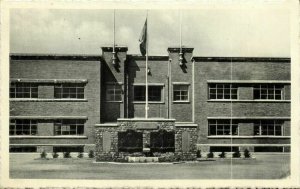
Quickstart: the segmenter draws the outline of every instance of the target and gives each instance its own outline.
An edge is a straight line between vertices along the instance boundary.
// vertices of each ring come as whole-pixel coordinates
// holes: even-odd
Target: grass
[[[289,176],[290,170],[290,154],[276,154],[270,155],[256,154],[256,159],[249,160],[241,159],[233,159],[231,164],[231,159],[220,159],[216,161],[208,161],[177,164],[123,164],[93,163],[95,160],[86,158],[82,159],[77,158],[67,159],[52,159],[48,160],[36,159],[40,154],[10,154],[10,178],[31,179],[231,179],[281,179]]]

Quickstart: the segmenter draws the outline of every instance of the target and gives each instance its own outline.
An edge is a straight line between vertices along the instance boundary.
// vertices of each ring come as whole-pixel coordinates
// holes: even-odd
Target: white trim
[[[254,138],[252,139],[261,138],[280,138],[284,139],[286,138],[288,139],[292,137],[288,136],[240,136],[232,135],[234,136],[228,135],[224,136],[220,135],[211,135],[206,137],[209,139],[219,139],[223,138],[221,139],[226,138],[231,139],[231,138],[235,139]]]
[[[96,124],[93,126],[98,127],[118,127],[119,126],[118,123],[103,123],[101,124]]]
[[[207,80],[207,83],[250,83],[248,84],[257,83],[272,83],[285,84],[289,84],[292,82],[289,80]]]
[[[195,122],[195,61],[193,58],[192,65],[192,122]]]
[[[289,120],[292,118],[288,117],[233,117],[227,116],[229,117],[207,117],[207,119],[249,119],[253,120],[254,118],[254,120],[265,119],[272,119],[279,120],[277,119]]]
[[[211,144],[207,143],[209,144],[196,144],[196,146],[255,146],[253,147],[258,146],[284,146],[282,147],[287,146],[291,146],[291,144],[250,144],[252,143],[248,144],[233,144],[235,143],[231,144],[230,143],[228,144],[221,143],[219,144]]]
[[[86,83],[89,81],[86,79],[35,79],[19,78],[10,78],[10,82],[14,83],[15,82],[20,82],[37,83],[73,83],[71,82],[76,83]]]
[[[55,99],[57,98],[50,99],[34,98],[10,98],[9,100],[13,102],[15,101],[18,102],[85,102],[89,101],[87,99],[83,99],[69,98],[65,98]]]
[[[147,121],[151,122],[156,121],[174,121],[175,123],[175,119],[158,118],[147,118],[149,119],[141,118],[119,118],[117,119],[119,122],[124,121],[130,121],[134,122],[141,121],[145,122]]]
[[[206,101],[209,102],[229,102],[236,103],[241,102],[239,103],[245,102],[249,102],[254,103],[252,102],[259,103],[266,103],[264,102],[275,103],[273,102],[278,103],[289,103],[292,101],[290,100],[249,100],[229,99],[228,100],[224,99],[210,99]]]
[[[175,123],[175,127],[198,127],[198,124],[192,123]]]
[[[29,136],[31,135],[26,136],[22,135],[23,136],[9,136],[10,139],[85,139],[89,138],[87,136],[67,135],[51,136]]]
[[[163,83],[148,83],[148,86],[165,86],[165,84]],[[146,86],[146,83],[134,83],[131,85],[136,86]]]
[[[190,85],[190,82],[172,82],[173,85]]]
[[[87,121],[88,117],[86,116],[10,116],[10,119],[86,119]]]

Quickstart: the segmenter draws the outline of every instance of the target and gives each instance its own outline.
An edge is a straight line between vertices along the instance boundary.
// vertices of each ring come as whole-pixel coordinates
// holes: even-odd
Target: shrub
[[[78,152],[78,156],[76,157],[80,158],[83,158],[83,152]]]
[[[214,153],[213,152],[209,152],[207,155],[207,158],[214,158]]]
[[[48,154],[44,151],[42,152],[41,152],[40,156],[42,159],[46,159],[47,155]]]
[[[251,156],[251,155],[248,149],[245,149],[244,152],[244,157],[246,158],[250,158]]]
[[[64,158],[71,158],[70,152],[64,152],[63,155]]]
[[[197,150],[196,154],[197,158],[201,158],[202,157],[201,154],[201,150]]]
[[[232,155],[233,158],[240,158],[241,156],[241,154],[239,150],[235,151]]]
[[[220,154],[219,155],[220,158],[225,158],[226,157],[226,153],[224,151]]]
[[[58,158],[59,156],[60,155],[56,153],[58,152],[54,152],[53,154],[52,152],[52,157],[54,158]]]
[[[94,158],[95,157],[94,152],[93,150],[90,150],[88,154],[89,159],[90,158]]]

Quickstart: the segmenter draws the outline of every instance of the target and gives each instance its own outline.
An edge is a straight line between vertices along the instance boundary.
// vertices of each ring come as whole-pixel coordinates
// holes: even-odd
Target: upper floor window
[[[122,89],[121,85],[117,84],[107,84],[106,87],[106,101],[115,102],[113,101],[117,102],[122,101]]]
[[[235,121],[227,120],[209,120],[208,124],[209,130],[209,135],[238,135],[238,125]]]
[[[183,85],[175,84],[177,85],[173,85],[173,101],[188,101],[189,99],[189,92],[188,94],[189,86],[187,85]]]
[[[273,84],[257,84],[259,85],[255,85],[253,89],[254,95],[254,99],[259,99],[276,100],[282,100],[283,98],[282,92],[283,90],[283,85]]]
[[[37,133],[37,122],[36,120],[22,119],[18,119],[16,120],[10,120],[9,134],[12,135],[36,135]]]
[[[260,135],[277,136],[281,136],[283,135],[282,126],[283,122],[279,120],[261,120],[254,123],[254,135]]]
[[[10,86],[10,98],[38,98],[38,85],[33,83],[11,83]]]
[[[85,120],[80,119],[76,120],[71,120],[65,119],[67,120],[57,120],[54,124],[54,134],[57,135],[83,135],[84,133],[84,126]]]
[[[162,92],[163,86],[148,86],[148,101],[162,101]],[[134,86],[134,101],[145,101],[146,99],[146,93],[145,95],[146,87],[144,86]]]
[[[68,98],[83,99],[84,97],[84,84],[79,83],[65,84],[65,83],[63,84],[55,85],[54,90],[54,98]]]
[[[237,96],[238,89],[236,85],[230,84],[209,84],[209,99],[237,99],[238,94]]]

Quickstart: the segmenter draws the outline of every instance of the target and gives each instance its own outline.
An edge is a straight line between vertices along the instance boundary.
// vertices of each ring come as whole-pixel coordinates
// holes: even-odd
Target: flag
[[[140,51],[143,56],[145,56],[146,52],[147,40],[147,18],[146,20],[143,28],[139,39],[140,45]]]

